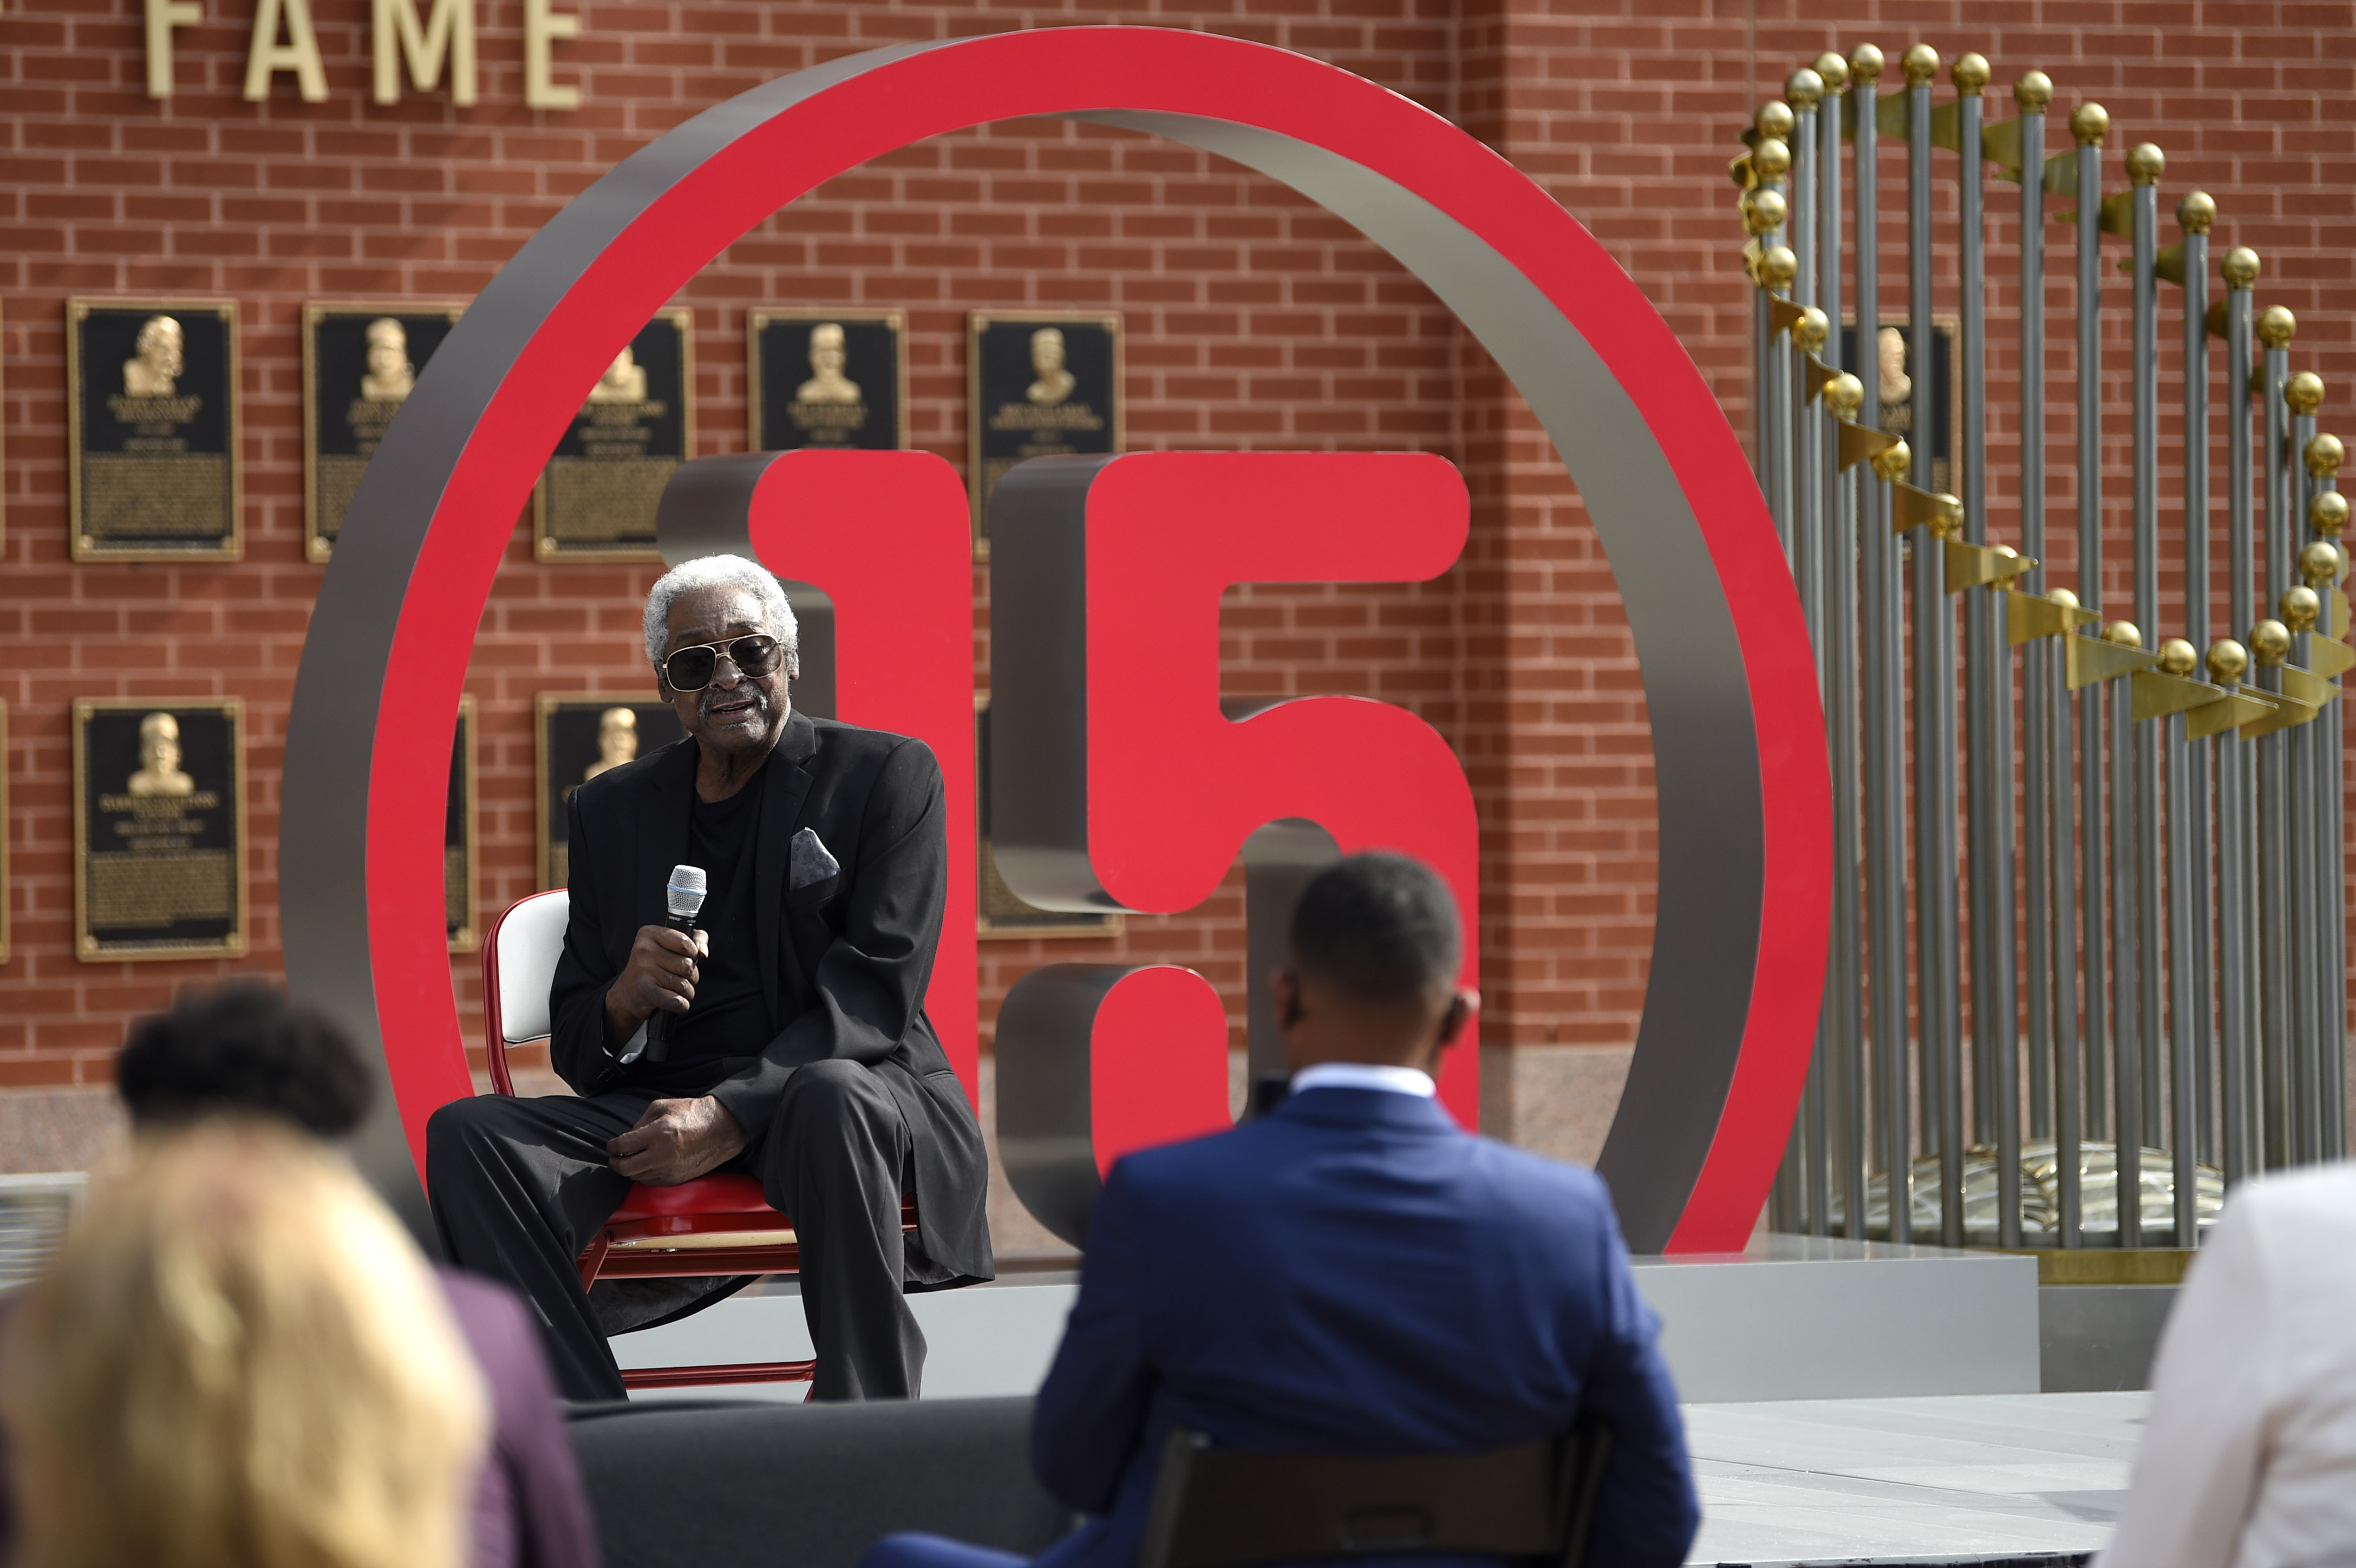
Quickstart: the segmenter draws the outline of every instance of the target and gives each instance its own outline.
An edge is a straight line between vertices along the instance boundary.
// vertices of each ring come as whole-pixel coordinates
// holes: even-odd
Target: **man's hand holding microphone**
[[[705,874],[699,867],[677,866],[666,889],[668,921],[638,929],[628,961],[605,997],[605,1048],[624,1064],[666,1060],[669,1022],[690,1010],[699,976],[698,960],[709,955],[709,935],[694,924],[707,890]],[[710,1172],[742,1152],[749,1139],[733,1116],[712,1096],[655,1099],[635,1126],[607,1143],[611,1169],[633,1180],[650,1185],[677,1185]]]

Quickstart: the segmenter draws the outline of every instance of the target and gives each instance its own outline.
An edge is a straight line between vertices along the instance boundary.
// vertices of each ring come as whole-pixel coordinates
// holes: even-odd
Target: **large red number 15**
[[[1351,697],[1223,704],[1218,685],[1218,602],[1227,586],[1245,581],[1406,581],[1436,577],[1462,552],[1470,517],[1462,481],[1445,460],[1423,454],[1177,453],[1033,460],[1006,474],[992,496],[992,813],[995,858],[1013,891],[1044,909],[1176,912],[1207,899],[1240,852],[1247,863],[1250,1060],[1256,1073],[1280,1071],[1280,1048],[1265,993],[1301,883],[1339,854],[1378,847],[1412,854],[1440,871],[1455,893],[1465,937],[1463,984],[1477,976],[1477,828],[1469,784],[1444,740],[1405,709]],[[974,1089],[975,1003],[971,617],[963,491],[946,464],[923,453],[801,453],[699,459],[671,482],[659,522],[667,557],[748,550],[782,577],[822,588],[835,602],[838,717],[926,739],[943,763],[952,848],[948,910],[926,1009],[969,1093]],[[1102,1171],[1125,1150],[1228,1124],[1226,1011],[1207,981],[1174,965],[1055,965],[1026,976],[1006,997],[998,1024],[998,1125],[1009,1181],[1045,1226],[1077,1243]],[[1477,1122],[1478,1042],[1468,1030],[1442,1073],[1442,1100],[1466,1126]]]

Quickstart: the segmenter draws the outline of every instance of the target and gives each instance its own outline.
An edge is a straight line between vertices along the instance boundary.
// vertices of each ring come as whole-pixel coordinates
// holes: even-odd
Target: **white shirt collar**
[[[1408,1094],[1430,1100],[1436,1094],[1434,1080],[1423,1071],[1399,1066],[1343,1061],[1331,1061],[1312,1065],[1292,1075],[1290,1091],[1296,1093],[1321,1088],[1368,1090]]]

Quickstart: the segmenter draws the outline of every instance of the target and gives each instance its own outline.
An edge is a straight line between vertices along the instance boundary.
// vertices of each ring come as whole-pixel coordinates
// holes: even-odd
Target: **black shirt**
[[[696,922],[709,937],[710,954],[700,961],[695,997],[686,1015],[669,1015],[667,1060],[660,1063],[641,1062],[630,1079],[633,1086],[701,1094],[718,1080],[720,1058],[756,1056],[769,1042],[771,1035],[758,966],[755,891],[757,826],[765,780],[759,772],[734,795],[719,802],[691,801],[688,861],[705,869],[708,892]]]

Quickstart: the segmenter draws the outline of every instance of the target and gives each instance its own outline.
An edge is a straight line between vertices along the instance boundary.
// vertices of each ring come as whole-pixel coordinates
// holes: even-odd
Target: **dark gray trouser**
[[[926,1344],[903,1295],[906,1255],[901,1228],[902,1174],[911,1168],[910,1135],[897,1104],[878,1076],[853,1061],[829,1060],[805,1065],[791,1075],[772,1122],[729,1167],[757,1177],[768,1201],[793,1219],[800,1245],[799,1288],[818,1363],[811,1397],[822,1401],[917,1396]],[[444,1104],[429,1122],[427,1171],[434,1215],[453,1262],[516,1288],[536,1307],[560,1390],[570,1400],[626,1398],[622,1379],[579,1279],[576,1260],[626,1195],[632,1183],[609,1169],[605,1143],[637,1124],[654,1095],[626,1089],[590,1098],[479,1096]]]

